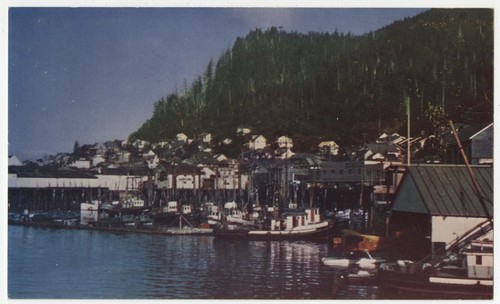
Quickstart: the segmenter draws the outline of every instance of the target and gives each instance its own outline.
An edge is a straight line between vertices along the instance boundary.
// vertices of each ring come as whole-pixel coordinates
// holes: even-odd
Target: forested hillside
[[[448,119],[471,124],[485,124],[493,120],[493,9],[434,9],[362,36],[339,33],[291,33],[272,28],[265,30],[256,29],[243,38],[238,38],[231,49],[222,54],[216,63],[209,62],[205,72],[185,91],[171,95],[156,102],[152,117],[138,130],[131,135],[129,139],[141,139],[156,142],[172,138],[181,131],[191,137],[204,132],[211,132],[217,139],[235,138],[237,126],[250,126],[255,133],[262,134],[270,140],[285,134],[294,139],[296,151],[308,152],[322,140],[334,140],[342,146],[361,144],[363,137],[373,138],[381,132],[399,132],[406,135],[405,98],[410,99],[412,132],[416,136],[423,130],[433,133],[437,126]]]

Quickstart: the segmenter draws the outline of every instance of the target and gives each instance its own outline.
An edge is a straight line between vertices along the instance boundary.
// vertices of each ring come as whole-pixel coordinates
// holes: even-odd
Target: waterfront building
[[[453,241],[479,224],[484,222],[493,215],[493,168],[489,166],[473,166],[472,170],[482,192],[480,200],[475,190],[467,169],[464,165],[427,165],[422,164],[408,167],[400,183],[391,208],[389,231],[390,235],[399,235],[404,242],[404,251],[409,254],[408,258],[418,259],[444,248]]]

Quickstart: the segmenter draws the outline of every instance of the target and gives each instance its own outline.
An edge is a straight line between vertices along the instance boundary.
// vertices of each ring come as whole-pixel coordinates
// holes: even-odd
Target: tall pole
[[[407,164],[409,167],[411,158],[410,139],[410,99],[407,95],[406,99],[406,103],[407,121],[407,138],[408,142],[407,147]]]

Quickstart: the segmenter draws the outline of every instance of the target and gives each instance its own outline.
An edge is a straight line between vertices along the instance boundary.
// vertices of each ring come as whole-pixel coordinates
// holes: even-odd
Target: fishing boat
[[[222,224],[221,223],[222,217],[222,213],[218,206],[213,205],[211,206],[210,206],[208,211],[207,222],[210,227],[211,227]]]
[[[384,288],[406,292],[422,294],[442,298],[479,299],[493,299],[493,241],[487,240],[472,240],[462,253],[442,261],[439,265],[432,263],[413,263],[409,261],[399,261],[395,263],[386,264],[382,264],[377,272],[377,282]]]
[[[162,206],[161,208],[153,208],[149,214],[153,220],[157,223],[161,225],[165,225],[169,226],[178,220],[178,218],[181,213],[181,205],[176,201],[168,201],[166,206]]]
[[[330,236],[333,229],[333,224],[329,221],[322,220],[319,212],[319,208],[310,208],[303,211],[290,211],[284,212],[281,216],[271,219],[267,228],[262,225],[255,226],[243,225],[224,225],[214,229],[213,233],[216,238],[233,238],[253,240],[327,240]]]

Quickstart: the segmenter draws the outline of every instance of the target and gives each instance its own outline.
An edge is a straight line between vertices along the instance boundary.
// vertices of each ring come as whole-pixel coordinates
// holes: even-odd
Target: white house
[[[237,134],[240,135],[246,135],[251,133],[251,129],[246,127],[238,127],[237,130]]]
[[[277,150],[281,150],[285,149],[285,150],[282,154],[280,151],[280,155],[278,157],[285,159],[289,158],[295,154],[295,153],[292,152],[291,149],[293,146],[293,140],[290,138],[286,136],[282,136],[277,139],[277,141],[279,149]]]
[[[160,161],[159,157],[156,154],[152,157],[147,158],[147,160],[148,168],[153,169],[157,167]]]
[[[247,145],[250,150],[254,150],[263,149],[265,148],[267,144],[267,140],[264,136],[260,135],[253,135],[251,139],[247,144]]]
[[[107,159],[103,156],[101,155],[97,155],[92,158],[92,166],[94,167],[101,163],[105,162],[106,160]]]
[[[73,163],[69,164],[69,167],[77,168],[82,169],[90,169],[91,165],[91,160],[83,159],[78,159],[80,160],[75,160]]]
[[[225,155],[221,154],[217,154],[213,156],[216,160],[220,162],[228,159],[227,158]]]
[[[116,154],[116,162],[119,163],[125,163],[129,162],[131,153],[127,151],[121,151]]]
[[[334,141],[323,141],[325,142],[322,142],[318,145],[319,149],[324,153],[322,154],[331,155],[338,155],[339,149],[339,145]]]
[[[292,148],[293,146],[293,140],[290,138],[286,136],[282,136],[278,138],[277,141],[279,148]]]
[[[176,140],[179,141],[186,142],[188,138],[186,134],[182,133],[180,133],[176,135]]]
[[[203,135],[202,133],[202,141],[205,143],[211,143],[212,139],[212,134],[208,133],[204,133]]]

